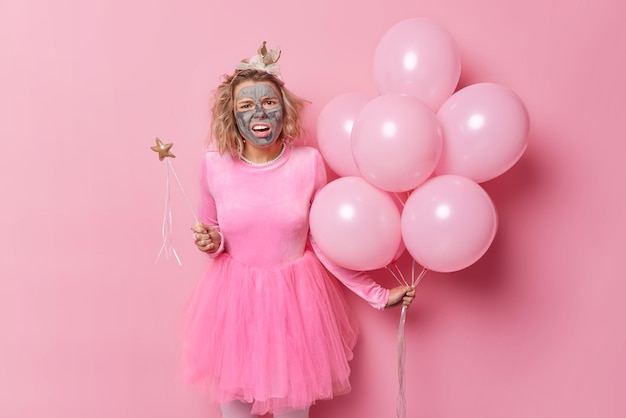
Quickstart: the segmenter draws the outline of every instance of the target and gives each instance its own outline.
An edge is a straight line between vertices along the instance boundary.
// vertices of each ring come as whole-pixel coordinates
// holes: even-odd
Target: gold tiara
[[[257,54],[250,58],[251,59],[241,61],[237,66],[237,70],[253,69],[266,72],[271,74],[279,79],[282,79],[278,62],[281,52],[280,48],[272,49],[267,49],[265,40],[258,49]]]

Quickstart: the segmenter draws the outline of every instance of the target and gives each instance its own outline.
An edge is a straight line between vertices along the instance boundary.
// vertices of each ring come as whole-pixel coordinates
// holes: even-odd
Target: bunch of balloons
[[[461,71],[460,52],[455,40],[440,24],[425,18],[413,18],[398,22],[386,32],[376,47],[372,71],[380,95],[374,97],[355,92],[334,97],[322,110],[318,120],[319,148],[328,165],[340,177],[323,188],[314,199],[310,215],[311,233],[322,251],[339,265],[356,270],[372,270],[385,267],[399,258],[405,250],[426,269],[439,272],[452,272],[466,268],[483,256],[491,245],[497,230],[497,213],[490,197],[480,184],[504,173],[516,163],[526,149],[529,126],[528,112],[522,100],[509,88],[495,83],[474,84],[456,91]]]

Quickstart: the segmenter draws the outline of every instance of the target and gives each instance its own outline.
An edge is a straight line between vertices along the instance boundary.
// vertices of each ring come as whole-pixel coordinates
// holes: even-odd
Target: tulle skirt
[[[234,260],[227,254],[222,254],[213,261],[196,289],[189,306],[184,338],[184,371],[189,381],[207,389],[212,400],[221,403],[237,400],[252,403],[252,413],[261,414],[279,412],[288,408],[304,409],[318,400],[349,392],[349,363],[357,336],[355,324],[338,283],[327,272],[312,253],[306,252],[301,258],[292,263],[275,267],[254,267]]]

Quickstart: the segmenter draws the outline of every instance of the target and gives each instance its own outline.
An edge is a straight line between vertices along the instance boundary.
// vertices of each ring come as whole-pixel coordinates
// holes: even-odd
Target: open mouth
[[[268,124],[258,123],[251,125],[251,130],[256,137],[260,137],[261,138],[269,136],[271,132],[271,126]]]

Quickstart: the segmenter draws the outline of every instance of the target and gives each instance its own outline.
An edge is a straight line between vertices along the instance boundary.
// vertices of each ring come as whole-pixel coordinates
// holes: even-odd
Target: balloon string
[[[422,270],[416,280],[413,280],[412,285],[414,287],[416,287],[420,282],[426,274],[429,271],[425,268],[422,268]]]
[[[402,279],[402,284],[405,284],[403,285],[408,286],[408,283],[405,278],[404,275],[396,263],[394,263],[394,266],[396,270]]]
[[[182,265],[179,257],[173,245],[173,228],[170,193],[170,171],[168,167],[166,181],[165,206],[162,227],[162,245],[155,262],[156,264],[163,253],[166,257],[169,261],[170,254],[174,255],[179,265]]]
[[[393,266],[395,267],[397,274],[396,274],[390,269],[388,265],[386,266],[385,267],[401,286],[402,285],[408,286],[408,284],[405,279],[404,276],[401,271],[398,267],[394,262]]]
[[[398,376],[399,390],[397,404],[397,418],[406,418],[405,372],[406,354],[405,327],[407,306],[402,306],[400,321],[398,332],[398,343],[397,347],[398,353]]]
[[[186,195],[179,179],[175,172],[174,168],[169,159],[166,159],[168,170],[168,179],[169,177],[170,172],[172,173],[178,185],[182,195],[191,214],[194,219],[195,222],[198,222],[197,216],[196,216],[194,211]]]
[[[405,203],[404,202],[400,197],[398,194],[399,193],[393,193],[393,194],[402,206],[404,207]]]
[[[406,418],[406,385],[405,378],[406,356],[406,351],[405,328],[407,307],[403,306],[402,308],[398,333],[398,343],[397,347],[398,353],[398,383],[399,389],[397,405],[397,418]],[[415,259],[412,260],[411,285],[412,287],[416,287],[426,274],[428,270],[424,267],[416,279],[415,276]]]

